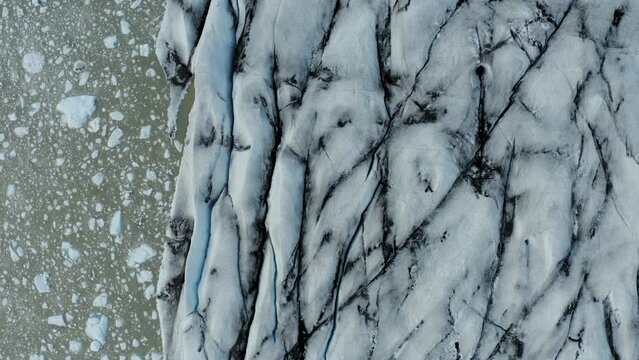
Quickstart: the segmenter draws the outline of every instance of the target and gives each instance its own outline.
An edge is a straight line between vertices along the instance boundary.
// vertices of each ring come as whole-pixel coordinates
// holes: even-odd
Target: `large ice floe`
[[[638,262],[639,258],[639,1],[631,0],[420,0],[169,0],[155,48],[170,84],[169,129],[175,137],[179,106],[189,86],[196,86],[157,287],[163,345],[166,359],[639,359]]]

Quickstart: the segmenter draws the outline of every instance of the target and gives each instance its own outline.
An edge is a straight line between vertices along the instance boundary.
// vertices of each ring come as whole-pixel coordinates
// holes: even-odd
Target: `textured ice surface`
[[[177,359],[639,359],[638,264],[639,182],[639,2],[622,0],[472,1],[260,0],[252,1],[169,1],[156,46],[170,85],[169,128],[173,136],[178,106],[193,77],[196,85],[157,288],[165,357]]]

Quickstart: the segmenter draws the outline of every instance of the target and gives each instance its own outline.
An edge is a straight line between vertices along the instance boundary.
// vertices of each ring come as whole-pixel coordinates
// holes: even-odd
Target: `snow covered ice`
[[[194,79],[196,84],[157,287],[163,345],[168,359],[639,359],[639,318],[637,286],[639,262],[639,121],[639,2],[618,0],[474,1],[312,1],[286,0],[234,2],[214,1],[168,2],[155,48],[169,83],[169,135],[174,137],[179,106]]]

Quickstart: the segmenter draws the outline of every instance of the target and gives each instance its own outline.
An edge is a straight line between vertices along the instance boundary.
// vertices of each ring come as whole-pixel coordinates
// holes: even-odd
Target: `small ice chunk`
[[[139,51],[140,55],[144,57],[148,57],[150,54],[150,48],[148,44],[142,44],[140,45],[139,46]]]
[[[76,263],[79,258],[81,254],[77,249],[73,248],[73,247],[69,242],[63,241],[61,245],[61,249],[63,254],[65,258],[65,264],[69,267]]]
[[[82,348],[82,344],[80,341],[76,340],[70,340],[69,343],[69,351],[76,354],[80,352]]]
[[[41,108],[41,103],[39,102],[35,102],[30,105],[29,115],[32,116],[39,112]]]
[[[73,84],[68,80],[66,80],[65,83],[65,87],[64,92],[65,94],[72,90],[73,88]]]
[[[122,232],[122,214],[120,210],[118,210],[113,214],[110,222],[110,226],[109,231],[111,235],[116,236],[120,235]]]
[[[17,262],[18,261],[24,256],[24,252],[22,248],[18,245],[16,241],[12,240],[11,241],[9,246],[10,256],[13,262]]]
[[[104,46],[108,49],[114,49],[118,42],[117,36],[116,35],[112,35],[103,39]]]
[[[133,268],[138,267],[156,255],[156,251],[147,244],[142,244],[136,248],[129,251],[127,263],[128,266]]]
[[[81,86],[85,86],[88,81],[90,74],[88,71],[84,71],[80,73],[80,75],[78,83]]]
[[[103,315],[93,315],[87,319],[85,329],[85,333],[88,338],[92,340],[90,347],[91,351],[97,352],[105,345],[107,337],[108,329],[108,318]]]
[[[94,298],[93,302],[93,306],[96,307],[104,307],[107,305],[108,301],[108,295],[106,292],[102,292]]]
[[[6,195],[7,197],[11,197],[11,196],[15,195],[16,189],[16,188],[15,184],[9,184],[7,187]]]
[[[111,148],[112,148],[120,144],[122,136],[123,136],[123,132],[120,128],[116,128],[111,134],[107,142],[107,146]]]
[[[65,327],[67,326],[63,315],[54,315],[48,317],[47,322],[50,325],[61,327]]]
[[[145,126],[144,126],[141,128],[139,138],[142,139],[148,139],[150,138],[151,130],[151,126],[149,125]]]
[[[92,132],[93,133],[97,132],[100,128],[100,118],[95,118],[88,122],[88,128],[87,126],[88,131]]]
[[[62,100],[56,105],[56,110],[62,114],[62,123],[67,125],[70,128],[81,128],[90,116],[92,115],[96,108],[96,96],[81,95],[83,96],[79,96],[69,97]]]
[[[110,115],[110,118],[116,121],[120,121],[124,119],[124,116],[122,112],[118,111],[112,111],[114,112],[110,112],[109,117]]]
[[[155,293],[155,286],[152,284],[151,283],[144,291],[144,295],[147,300],[149,300],[154,297]]]
[[[97,172],[91,179],[91,180],[96,186],[100,186],[103,183],[104,179],[104,174],[100,172]]]
[[[150,282],[153,280],[153,276],[151,272],[147,270],[142,270],[136,275],[138,283],[142,284]]]
[[[79,60],[75,62],[73,66],[73,70],[76,72],[80,72],[86,69],[86,63],[80,60]]]
[[[47,293],[51,292],[51,289],[49,283],[49,275],[46,271],[42,273],[38,274],[34,277],[34,281],[36,288],[39,293]]]
[[[14,128],[14,131],[13,131],[15,135],[21,138],[29,134],[29,127],[25,126],[22,126]]]
[[[22,61],[22,65],[25,70],[29,73],[35,74],[41,72],[43,68],[45,60],[43,54],[37,51],[33,51],[24,55]]]
[[[120,25],[121,33],[125,35],[131,34],[130,33],[131,31],[129,22],[123,19],[120,21]]]
[[[157,176],[155,172],[153,170],[147,169],[146,172],[146,179],[150,181],[154,181],[157,180]]]

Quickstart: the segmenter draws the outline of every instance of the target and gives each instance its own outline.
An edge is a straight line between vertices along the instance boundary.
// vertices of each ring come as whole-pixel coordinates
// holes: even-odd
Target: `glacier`
[[[233,0],[168,0],[155,47],[169,84],[169,135],[175,139],[180,106],[189,88],[195,89],[157,285],[157,300],[165,359],[639,359],[639,240],[636,229],[639,219],[639,9],[638,0]]]

